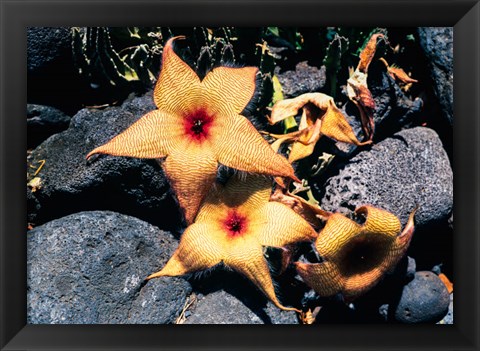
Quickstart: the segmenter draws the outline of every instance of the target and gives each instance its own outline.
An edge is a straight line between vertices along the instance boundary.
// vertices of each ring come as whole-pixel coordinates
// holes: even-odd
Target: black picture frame
[[[0,346],[2,350],[106,349],[221,350],[260,349],[264,350],[365,349],[478,350],[479,346],[480,247],[479,232],[479,175],[480,20],[480,4],[476,1],[369,1],[250,1],[135,1],[131,0],[101,1],[24,1],[0,0],[1,37],[0,42],[0,102],[1,106],[0,127],[0,247],[1,251],[0,302]],[[455,234],[454,244],[455,316],[453,325],[370,325],[260,326],[111,325],[26,325],[26,238],[25,234],[26,212],[25,179],[26,121],[25,117],[26,95],[26,28],[30,26],[98,26],[159,25],[169,26],[216,25],[253,26],[267,25],[317,27],[322,26],[454,26],[454,200]]]

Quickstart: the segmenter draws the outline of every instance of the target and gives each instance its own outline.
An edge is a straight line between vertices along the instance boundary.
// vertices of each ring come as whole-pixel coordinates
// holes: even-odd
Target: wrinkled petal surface
[[[344,283],[343,277],[340,274],[335,264],[328,262],[310,264],[299,262],[295,262],[296,270],[307,285],[314,289],[320,296],[332,296],[342,291]]]
[[[125,156],[141,158],[160,158],[164,157],[178,146],[180,138],[184,133],[177,116],[159,110],[155,110],[148,113],[135,122],[124,131],[105,144],[92,150],[87,156],[87,159],[94,154],[107,154],[117,156]]]
[[[277,299],[267,263],[263,255],[262,246],[257,242],[255,245],[252,238],[243,239],[235,240],[230,249],[230,253],[224,258],[224,263],[231,268],[239,272],[245,276],[255,284],[278,308],[285,310],[296,310],[296,309],[283,306]]]
[[[197,106],[202,105],[203,90],[198,76],[193,69],[176,54],[173,49],[173,42],[177,39],[182,39],[185,37],[175,37],[168,40],[163,49],[162,58],[162,65],[159,78],[154,89],[154,101],[158,109],[181,115],[186,111],[190,110],[192,106]]]
[[[265,246],[282,247],[297,242],[314,241],[317,237],[317,233],[302,217],[286,206],[277,202],[269,202],[265,204],[251,216],[253,229],[260,243]]]
[[[270,175],[288,177],[297,180],[292,167],[284,157],[276,153],[268,143],[261,136],[252,124],[244,117],[238,115],[233,118],[229,118],[224,133],[216,139],[214,147],[218,161],[224,165],[233,168],[244,171]]]
[[[364,232],[367,232],[372,234],[385,235],[392,237],[396,237],[400,233],[401,229],[401,224],[399,220],[396,216],[389,212],[372,206],[362,206],[358,208],[354,211],[358,214],[363,214],[366,218],[362,228]]]
[[[315,99],[321,104],[325,103],[322,101],[327,101],[330,97],[324,94],[318,93],[306,93],[291,99],[287,99],[276,102],[272,109],[269,121],[272,125],[276,123],[289,117],[297,115],[300,110],[308,103]],[[307,117],[306,113],[301,117]],[[306,124],[306,121],[302,122]]]
[[[296,263],[297,270],[306,283],[322,296],[330,296],[340,291],[347,299],[353,299],[366,292],[378,283],[385,273],[393,269],[406,252],[414,229],[413,219],[415,211],[411,214],[408,222],[402,233],[400,223],[397,217],[387,211],[370,206],[362,206],[354,212],[365,215],[365,222],[361,225],[339,214],[332,214],[328,219],[324,229],[320,232],[316,245],[318,252],[325,260],[318,264]]]
[[[297,310],[282,306],[276,297],[267,262],[263,255],[263,245],[281,247],[299,241],[314,240],[316,233],[303,219],[292,210],[281,204],[269,202],[272,180],[258,175],[248,175],[244,177],[237,175],[231,178],[225,186],[218,185],[209,193],[201,207],[195,223],[189,226],[183,235],[178,249],[162,271],[151,276],[151,278],[164,275],[178,275],[193,271],[207,268],[221,261],[226,265],[249,278],[277,307],[287,310]]]
[[[163,276],[176,276],[194,272],[212,267],[219,263],[224,255],[217,243],[219,233],[214,229],[210,223],[195,223],[188,227],[182,235],[178,248],[162,270],[149,276],[148,279]]]
[[[202,81],[202,85],[207,93],[205,97],[207,99],[210,106],[216,106],[215,110],[224,115],[240,114],[252,98],[255,92],[256,86],[256,77],[259,70],[255,67],[232,68],[230,67],[216,67],[206,75],[205,79]]]
[[[184,147],[171,153],[163,163],[163,167],[172,187],[174,190],[180,205],[184,211],[186,220],[189,224],[193,222],[200,206],[215,180],[218,165],[214,155],[210,147],[204,145],[199,147],[193,143],[183,143]]]
[[[323,229],[319,234],[318,240],[315,245],[317,250],[322,256],[328,260],[335,259],[338,251],[350,240],[361,231],[361,226],[348,218],[338,213],[334,213],[329,218]]]
[[[270,196],[272,185],[272,180],[267,177],[255,175],[247,175],[243,177],[241,176],[234,177],[229,180],[225,186],[215,186],[209,192],[197,216],[197,221],[220,219],[224,217],[229,208],[237,208],[243,213],[250,213],[254,212],[268,201]]]

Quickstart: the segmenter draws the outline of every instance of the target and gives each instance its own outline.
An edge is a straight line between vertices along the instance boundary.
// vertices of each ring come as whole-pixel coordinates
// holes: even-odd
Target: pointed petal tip
[[[296,308],[292,307],[286,307],[281,304],[277,299],[275,295],[275,298],[272,298],[271,296],[271,302],[277,307],[282,310],[287,311],[295,311],[295,312],[300,314],[302,311]]]
[[[399,236],[399,238],[401,238],[405,240],[409,240],[413,234],[415,227],[414,218],[416,213],[419,208],[419,207],[418,203],[416,206],[409,216],[409,218],[406,225],[404,229]]]
[[[301,185],[302,181],[294,174],[292,167],[292,172],[288,174],[281,176],[274,177],[274,180],[281,188],[286,189],[292,180],[295,182],[300,183]],[[286,182],[285,182],[283,178],[288,178]]]
[[[183,35],[179,35],[177,36],[176,36],[169,38],[165,45],[165,47],[169,46],[170,47],[172,45],[173,41],[178,40],[183,40],[187,38]]]
[[[302,313],[302,311],[296,308],[292,307],[286,307],[282,305],[278,305],[280,306],[276,306],[285,311],[293,311],[300,314]]]
[[[97,150],[98,149],[95,149],[93,150],[87,154],[86,159],[87,161],[90,160],[91,157],[98,153]]]
[[[302,182],[293,172],[291,176],[290,174],[290,178],[294,181],[301,184]]]
[[[372,139],[368,139],[368,140],[362,142],[358,142],[358,144],[356,145],[361,146],[369,145],[373,144],[373,140]],[[373,138],[373,135],[370,137]]]
[[[102,146],[98,146],[100,147],[97,147],[91,151],[86,155],[86,160],[88,161],[92,160],[92,156],[94,160],[95,158],[96,160],[95,156],[98,156],[100,154],[105,154],[105,153],[102,148],[104,147]]]
[[[161,271],[154,273],[145,278],[146,281],[156,278],[164,276],[161,269]]]
[[[286,187],[285,183],[282,177],[274,177],[274,180],[278,186],[279,186],[283,189],[287,188]]]

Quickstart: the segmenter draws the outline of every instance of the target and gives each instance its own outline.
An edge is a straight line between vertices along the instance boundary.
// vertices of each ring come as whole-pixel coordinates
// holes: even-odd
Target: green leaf
[[[277,27],[268,27],[268,31],[272,34],[278,37],[279,35],[280,37],[279,28]]]
[[[284,98],[281,84],[277,76],[275,75],[274,74],[272,79],[273,83],[273,88],[274,90],[272,102],[274,104],[279,101],[283,100]]]
[[[276,104],[275,103],[284,99],[284,97],[281,84],[277,76],[275,75],[274,74],[272,79],[273,85],[273,91],[274,89],[273,95],[272,104]],[[297,123],[294,117],[295,116],[290,116],[283,121],[284,125],[284,133],[288,133],[289,132],[297,127]]]

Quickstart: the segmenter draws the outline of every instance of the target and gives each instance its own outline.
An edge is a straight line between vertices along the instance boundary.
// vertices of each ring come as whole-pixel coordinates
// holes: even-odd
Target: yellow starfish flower
[[[218,67],[209,72],[203,80],[175,53],[172,47],[173,40],[181,37],[176,37],[169,40],[164,47],[162,61],[162,69],[154,91],[154,100],[158,109],[147,113],[123,132],[105,144],[96,148],[87,155],[87,159],[95,154],[104,154],[157,159],[166,158],[162,166],[175,192],[181,207],[184,209],[187,223],[193,222],[201,202],[215,181],[218,163],[243,171],[291,178],[296,180],[293,169],[286,159],[275,152],[246,118],[240,114],[252,98],[256,87],[257,67],[236,68],[226,67]]]
[[[332,97],[321,93],[307,93],[298,96],[292,99],[287,99],[279,101],[273,106],[269,122],[274,124],[282,120],[295,115],[302,109],[302,116],[300,122],[298,131],[282,135],[269,134],[278,139],[272,146],[276,149],[284,142],[293,142],[292,148],[289,155],[289,162],[293,162],[311,155],[318,140],[324,135],[338,141],[359,145],[363,145],[371,143],[370,141],[364,142],[358,141],[351,127],[345,117],[335,104]]]
[[[318,236],[310,225],[291,209],[277,202],[269,202],[272,182],[264,177],[258,176],[249,176],[244,182],[238,177],[229,180],[226,186],[218,186],[209,193],[201,207],[195,222],[186,229],[181,238],[178,248],[162,270],[149,276],[147,279],[164,276],[177,276],[212,267],[222,262],[227,266],[246,276],[278,307],[285,310],[298,310],[294,308],[283,307],[277,299],[267,263],[263,255],[263,246],[280,247],[301,241],[313,241]]]
[[[321,296],[331,296],[341,292],[346,300],[352,300],[364,293],[376,285],[385,273],[392,270],[407,251],[414,229],[414,224],[413,220],[415,211],[411,214],[409,220],[402,233],[400,222],[397,217],[387,211],[370,206],[362,206],[355,211],[356,214],[364,214],[365,222],[360,224],[338,213],[330,215],[323,230],[319,234],[315,244],[316,250],[323,257],[324,262],[313,264],[295,262],[297,271],[304,281],[310,286]]]

